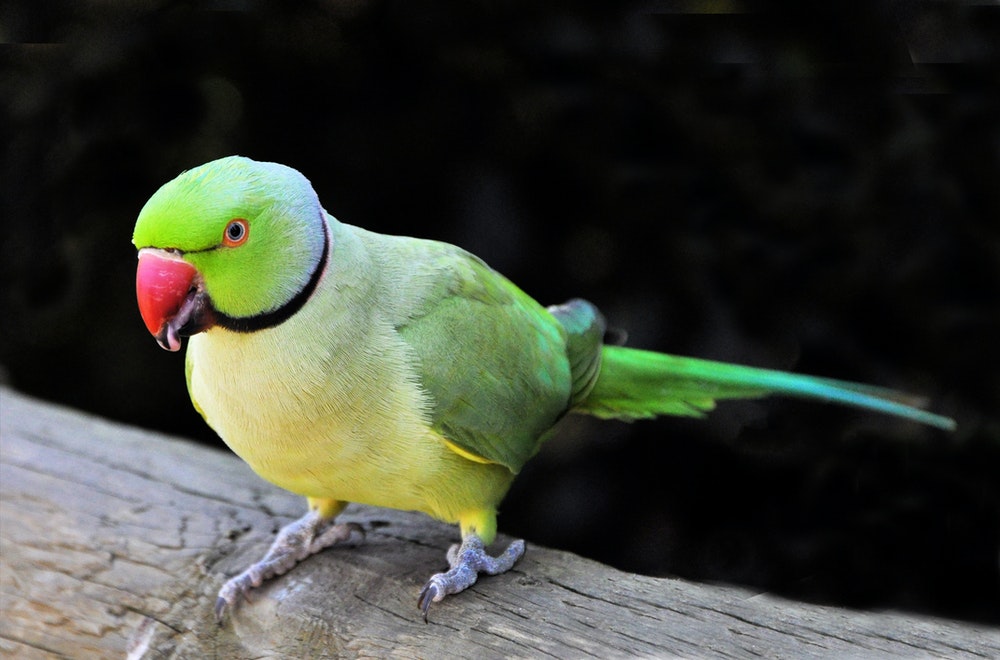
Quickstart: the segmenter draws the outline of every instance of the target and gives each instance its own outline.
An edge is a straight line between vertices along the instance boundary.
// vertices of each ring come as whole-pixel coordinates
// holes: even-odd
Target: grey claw
[[[432,583],[428,583],[421,591],[418,600],[418,607],[422,610],[425,623],[428,623],[428,617],[429,607],[439,593],[437,586]]]
[[[217,622],[221,627],[224,621],[225,611],[228,604],[225,598],[218,597],[215,604],[214,611]]]

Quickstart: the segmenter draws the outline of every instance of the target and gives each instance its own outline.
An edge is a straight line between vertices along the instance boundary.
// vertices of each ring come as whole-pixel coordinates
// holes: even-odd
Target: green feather
[[[415,369],[422,389],[429,394],[432,402],[431,427],[460,449],[487,462],[497,463],[516,473],[534,455],[552,427],[565,412],[570,402],[570,369],[566,356],[564,332],[552,316],[540,305],[473,255],[445,244],[428,242],[435,255],[433,267],[436,281],[433,290],[410,319],[396,328],[401,338],[410,346],[417,358]]]
[[[915,407],[915,399],[892,390],[849,382],[665,354],[614,346],[605,346],[602,351],[601,374],[587,399],[576,409],[602,418],[633,420],[664,414],[700,417],[714,408],[717,399],[754,398],[775,394],[840,403],[898,416],[946,430],[954,430],[954,420]]]

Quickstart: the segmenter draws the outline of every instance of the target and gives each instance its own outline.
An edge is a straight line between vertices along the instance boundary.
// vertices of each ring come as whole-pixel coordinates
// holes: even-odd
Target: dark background
[[[476,252],[545,304],[586,296],[630,334],[629,345],[880,384],[928,396],[932,408],[959,420],[952,434],[873,414],[788,400],[724,404],[709,420],[668,419],[630,425],[573,418],[525,470],[502,508],[501,530],[637,572],[723,582],[853,607],[892,607],[1000,622],[1000,354],[1000,93],[996,82],[1000,21],[996,7],[959,2],[768,3],[731,1],[618,3],[614,12],[590,10],[583,3],[355,2],[303,2],[280,12],[263,2],[218,2],[214,11],[148,1],[141,12],[110,3],[22,3],[4,8],[2,55],[2,292],[0,361],[15,388],[107,416],[220,445],[186,399],[181,357],[161,351],[143,327],[134,304],[133,218],[152,191],[182,170],[232,152],[288,164],[306,173],[334,216],[371,229],[447,240]]]

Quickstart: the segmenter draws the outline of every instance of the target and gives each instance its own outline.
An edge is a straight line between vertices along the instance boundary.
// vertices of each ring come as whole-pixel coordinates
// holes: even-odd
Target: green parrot
[[[485,551],[495,538],[497,508],[523,465],[533,456],[561,418],[572,412],[625,421],[668,415],[703,416],[718,400],[779,394],[836,402],[870,409],[950,430],[955,421],[911,406],[911,399],[889,390],[847,382],[675,356],[605,344],[605,320],[593,304],[579,299],[545,308],[474,255],[447,243],[378,234],[340,222],[324,210],[308,179],[290,167],[233,156],[186,171],[160,188],[141,209],[132,237],[138,252],[137,303],[147,328],[165,350],[178,351],[187,336],[186,379],[193,405],[220,437],[264,479],[307,498],[309,512],[281,530],[264,557],[221,587],[215,610],[220,619],[255,587],[326,547],[364,536],[359,524],[334,522],[349,501],[420,512],[460,527],[461,543],[448,551],[449,570],[431,576],[417,598],[425,619],[431,603],[470,587],[481,573],[493,575],[508,571],[524,553],[524,541],[514,541],[497,557]]]

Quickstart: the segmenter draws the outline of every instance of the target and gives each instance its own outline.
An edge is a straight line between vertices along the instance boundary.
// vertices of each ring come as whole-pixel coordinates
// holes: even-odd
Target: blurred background
[[[572,418],[523,472],[501,510],[501,531],[637,572],[725,583],[848,607],[897,608],[1000,622],[1000,87],[996,86],[1000,19],[996,3],[872,1],[856,3],[707,0],[608,3],[614,12],[585,3],[306,1],[279,10],[264,2],[49,2],[3,4],[0,72],[2,118],[0,361],[7,381],[22,391],[119,420],[223,446],[188,404],[181,357],[160,350],[135,311],[132,224],[143,202],[162,184],[186,168],[232,153],[289,164],[309,176],[329,212],[372,230],[448,240],[475,252],[546,305],[579,295],[595,302],[634,346],[877,384],[927,396],[933,410],[956,417],[960,429],[950,434],[873,414],[786,399],[724,404],[708,420],[664,419],[631,425]]]

